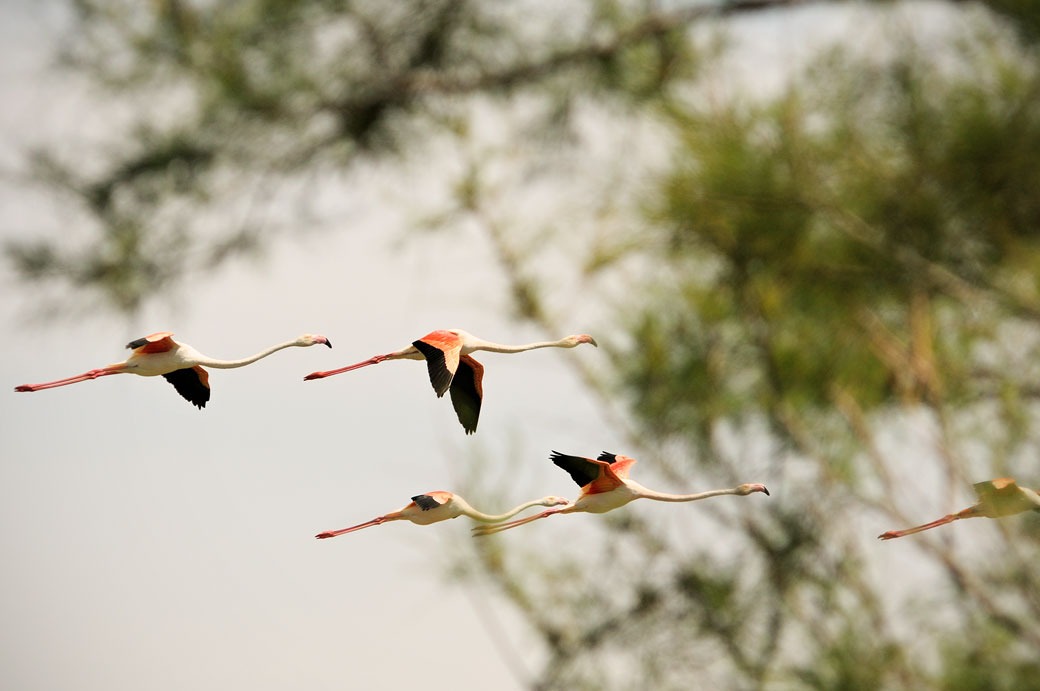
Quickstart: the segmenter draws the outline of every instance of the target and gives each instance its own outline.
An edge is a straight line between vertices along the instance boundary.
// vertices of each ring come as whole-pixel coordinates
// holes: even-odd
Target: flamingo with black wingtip
[[[222,369],[238,368],[251,364],[280,350],[291,347],[308,347],[319,343],[331,348],[331,342],[322,335],[306,334],[296,339],[275,345],[246,358],[235,360],[221,360],[205,356],[189,345],[173,341],[171,332],[159,332],[130,342],[125,347],[134,351],[125,361],[88,371],[82,374],[67,378],[35,385],[22,385],[15,387],[15,392],[31,392],[73,384],[115,374],[129,373],[144,376],[162,376],[173,385],[181,396],[200,409],[204,408],[210,397],[209,374],[203,367]]]
[[[482,340],[460,329],[434,331],[415,341],[410,345],[390,353],[374,356],[364,361],[335,370],[314,372],[306,376],[305,380],[320,379],[390,360],[408,359],[413,360],[426,360],[431,384],[439,398],[450,390],[453,407],[467,435],[476,432],[483,395],[483,366],[469,355],[474,352],[517,353],[542,348],[573,348],[585,343],[597,346],[596,341],[588,334],[572,335],[556,341],[537,342],[521,345],[504,345]]]
[[[744,496],[758,492],[769,494],[766,487],[759,483],[743,484],[735,488],[705,491],[700,493],[679,495],[659,492],[651,490],[628,478],[628,473],[637,460],[605,451],[595,460],[588,458],[568,455],[553,451],[550,457],[554,464],[568,472],[581,489],[578,499],[561,508],[550,509],[526,518],[490,526],[481,526],[473,529],[474,536],[486,536],[554,515],[580,512],[605,513],[640,498],[669,502],[689,502],[724,495]]]

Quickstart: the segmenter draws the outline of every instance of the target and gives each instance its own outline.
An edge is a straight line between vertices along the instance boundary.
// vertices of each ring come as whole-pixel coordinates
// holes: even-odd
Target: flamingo
[[[679,495],[658,492],[645,487],[628,478],[631,467],[636,463],[635,459],[607,452],[601,453],[597,460],[564,454],[553,451],[550,457],[554,464],[566,471],[581,488],[581,493],[578,499],[561,508],[551,509],[523,519],[491,526],[481,526],[473,529],[474,536],[483,536],[509,529],[552,515],[579,512],[604,513],[620,507],[634,500],[642,498],[670,502],[689,502],[722,495],[734,495],[745,496],[755,492],[769,493],[765,485],[757,483],[743,484],[735,488],[708,491],[695,494]]]
[[[882,540],[888,540],[934,528],[961,519],[977,517],[995,518],[1013,515],[1031,510],[1040,512],[1040,494],[1035,490],[1018,486],[1013,478],[999,478],[974,484],[973,488],[979,500],[976,504],[956,513],[950,514],[932,522],[900,531],[889,531],[877,536]]]
[[[333,537],[390,521],[401,520],[408,520],[418,525],[427,525],[464,515],[478,521],[492,523],[506,520],[528,508],[536,506],[568,505],[569,500],[563,497],[549,496],[521,504],[503,514],[489,515],[478,511],[471,506],[461,496],[445,491],[436,491],[412,497],[412,502],[399,510],[351,527],[339,530],[322,532],[314,537],[321,539]]]
[[[305,347],[321,344],[332,347],[331,343],[325,336],[314,334],[305,334],[296,339],[272,346],[249,357],[238,360],[219,360],[205,356],[189,345],[173,341],[171,332],[158,332],[133,341],[125,346],[133,351],[125,361],[89,371],[76,376],[36,385],[23,385],[15,387],[15,392],[29,392],[58,387],[121,373],[129,373],[145,376],[161,375],[175,387],[177,393],[200,409],[204,408],[210,397],[208,373],[202,366],[224,369],[243,367],[285,348],[292,347]]]
[[[434,331],[415,341],[411,345],[390,353],[374,356],[364,361],[335,370],[314,372],[306,376],[305,380],[320,379],[385,361],[403,359],[426,360],[431,384],[439,398],[450,389],[452,403],[458,418],[468,435],[476,431],[482,399],[483,366],[469,355],[477,350],[500,353],[517,353],[540,348],[573,348],[585,342],[597,346],[596,341],[588,334],[572,335],[556,341],[538,342],[521,345],[502,345],[482,340],[465,331],[458,329]]]

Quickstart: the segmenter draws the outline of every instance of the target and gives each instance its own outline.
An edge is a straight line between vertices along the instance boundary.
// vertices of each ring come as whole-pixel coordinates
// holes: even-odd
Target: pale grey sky
[[[466,438],[447,399],[436,400],[421,363],[392,363],[323,381],[303,383],[302,376],[396,349],[435,328],[462,327],[490,340],[527,343],[544,335],[516,327],[505,314],[506,293],[477,238],[454,234],[467,242],[424,241],[421,247],[395,246],[396,218],[378,207],[396,201],[392,190],[379,199],[358,201],[342,180],[350,211],[330,220],[351,228],[317,233],[300,243],[279,243],[260,266],[239,265],[181,293],[175,303],[156,302],[133,325],[112,316],[72,315],[41,324],[30,321],[32,297],[15,283],[4,264],[0,305],[3,333],[0,459],[0,686],[9,689],[392,689],[421,683],[424,688],[518,688],[473,606],[493,597],[447,583],[446,545],[469,535],[464,519],[425,528],[396,523],[323,542],[312,538],[319,531],[351,525],[401,507],[417,492],[455,488],[465,456],[481,448],[498,463],[523,466],[511,498],[576,493],[571,481],[547,462],[551,447],[597,454],[612,439],[560,357],[598,357],[592,348],[484,358],[487,394],[478,435]],[[10,172],[27,142],[71,142],[107,135],[105,111],[78,82],[47,69],[61,14],[32,3],[2,4],[3,167]],[[204,412],[194,409],[163,380],[121,376],[33,394],[14,394],[12,386],[63,377],[123,359],[127,340],[161,329],[215,357],[237,358],[308,331],[326,334],[335,348],[289,349],[242,370],[212,372],[213,398]],[[8,180],[1,191],[3,239],[55,231],[76,234],[77,214]],[[533,672],[539,655],[506,608],[492,603],[492,613],[509,632],[509,644]],[[502,457],[519,437],[524,458]],[[545,404],[547,395],[568,405],[558,411]],[[568,333],[592,330],[589,324],[574,324]]]

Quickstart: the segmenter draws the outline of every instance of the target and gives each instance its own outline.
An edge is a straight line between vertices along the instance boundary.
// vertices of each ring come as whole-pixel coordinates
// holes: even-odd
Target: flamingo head
[[[566,347],[572,348],[578,346],[578,345],[587,343],[593,345],[595,348],[599,346],[593,337],[587,334],[581,334],[577,335],[572,335],[565,338]]]
[[[749,484],[744,484],[737,487],[737,494],[742,496],[757,492],[762,492],[768,496],[770,494],[767,488],[762,483],[747,483]]]
[[[311,346],[317,344],[323,344],[332,349],[331,341],[324,336],[319,334],[304,334],[297,339],[295,344],[298,346],[305,347]]]
[[[546,506],[554,506],[565,505],[571,503],[569,499],[563,497],[557,496],[548,496],[543,498],[540,502],[541,505]]]

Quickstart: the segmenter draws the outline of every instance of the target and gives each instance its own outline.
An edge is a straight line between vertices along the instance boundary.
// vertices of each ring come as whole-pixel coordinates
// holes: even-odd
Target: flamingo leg
[[[981,515],[975,506],[973,506],[956,513],[947,515],[934,521],[922,525],[899,531],[888,531],[878,536],[878,539],[885,540],[893,539],[923,531],[944,525],[960,519],[975,517]]]
[[[114,374],[118,374],[126,371],[125,364],[121,363],[117,365],[112,365],[102,368],[94,369],[79,375],[44,383],[33,385],[21,385],[14,388],[15,392],[30,392],[63,386]]]
[[[325,539],[352,532],[373,526],[381,524],[385,522],[400,519],[402,515],[396,513],[384,515],[363,523],[343,529],[331,531],[327,531],[320,533],[315,536],[318,539]]]
[[[388,355],[376,355],[369,359],[356,364],[333,370],[327,371],[317,371],[307,375],[304,378],[305,381],[323,378],[345,372],[380,363],[388,358]]]
[[[566,512],[572,507],[568,506],[557,509],[550,509],[536,515],[504,523],[487,526],[477,526],[472,529],[474,537],[484,536],[510,529],[554,514]]]

